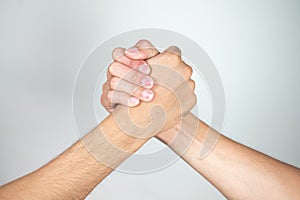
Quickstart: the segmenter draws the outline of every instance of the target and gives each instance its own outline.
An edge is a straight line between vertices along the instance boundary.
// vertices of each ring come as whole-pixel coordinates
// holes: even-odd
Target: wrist
[[[189,140],[193,139],[197,136],[198,137],[203,135],[203,131],[198,128],[204,123],[201,121],[191,113],[188,113],[186,116],[182,117],[180,122],[179,122],[174,126],[166,131],[160,133],[155,137],[164,143],[168,145],[172,145],[177,139],[181,137],[190,138]],[[201,137],[199,139],[202,141]]]
[[[138,138],[125,134],[118,126],[115,120],[112,115],[110,115],[85,136],[81,140],[81,141],[85,148],[96,160],[110,168],[115,168],[140,148],[148,140]]]
[[[116,147],[130,153],[134,153],[135,152],[145,144],[150,138],[143,138],[133,137],[134,133],[128,133],[120,128],[118,122],[116,122],[116,118],[111,114],[97,126],[96,129],[100,130],[111,143]]]
[[[198,158],[202,157],[208,153],[210,149],[214,146],[214,142],[217,137],[217,133],[206,124],[190,113],[189,113],[181,119],[181,122],[176,125],[172,128],[164,132],[160,133],[156,136],[159,140],[167,145],[174,151],[179,155],[185,158],[191,157]]]
[[[155,137],[163,143],[167,145],[170,145],[175,139],[178,134],[178,132],[180,128],[180,123],[177,124],[173,127],[165,131],[161,132],[155,136]]]

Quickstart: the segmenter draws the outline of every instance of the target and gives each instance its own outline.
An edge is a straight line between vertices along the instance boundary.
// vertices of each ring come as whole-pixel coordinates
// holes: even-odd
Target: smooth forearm
[[[300,173],[299,169],[272,158],[266,155],[238,143],[222,135],[211,154],[205,159],[192,164],[195,165],[200,166],[202,175],[208,178],[227,198],[232,199],[300,199]]]
[[[213,148],[205,158],[200,158],[200,153],[201,149],[206,148],[204,144],[211,141],[206,140],[207,134],[219,134],[204,123],[198,120],[198,127],[196,135],[187,130],[180,133],[185,140],[181,141],[190,141],[189,137],[195,136],[193,141],[181,157],[216,187],[221,192],[229,199],[300,199],[300,194],[299,190],[300,186],[300,173],[299,169],[279,161],[236,142],[220,134],[216,145],[211,144],[207,145]],[[172,133],[163,135],[160,139],[167,143],[177,153],[182,154],[182,144],[172,142],[174,137],[178,136],[174,129]]]

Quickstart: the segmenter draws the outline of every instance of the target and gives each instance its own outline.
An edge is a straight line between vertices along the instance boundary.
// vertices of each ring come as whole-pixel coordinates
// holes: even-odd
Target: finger
[[[108,112],[112,112],[113,111],[113,107],[111,102],[109,98],[108,97],[108,92],[110,91],[104,91],[104,88],[106,88],[103,84],[103,92],[101,96],[100,101],[102,105]]]
[[[134,46],[130,48],[125,50],[125,55],[130,58],[133,59],[141,59],[145,60],[153,57],[159,54],[159,52],[154,46],[154,45],[147,40],[139,40]]]
[[[125,49],[120,47],[115,49],[114,49],[112,53],[112,56],[114,60],[134,69],[143,73],[148,74],[150,73],[150,68],[146,61],[142,60],[135,60],[130,58],[125,55]]]
[[[181,51],[178,47],[174,46],[170,46],[160,54],[160,55],[162,59],[167,61],[168,65],[173,66],[173,65],[176,66],[175,70],[179,72],[186,80],[190,79],[191,75],[192,75],[193,71],[192,67],[191,67],[182,60],[181,55]],[[148,62],[151,64],[151,61]]]
[[[127,94],[122,92],[112,90],[108,92],[107,97],[109,99],[110,105],[114,108],[119,104],[126,106],[133,107],[139,104],[139,99],[135,97],[133,97]]]
[[[194,92],[195,84],[195,82],[191,79],[187,81],[189,82],[184,82],[175,90],[176,96],[179,98],[177,99],[181,99],[180,104],[181,108],[184,114],[185,113],[189,111],[189,110],[193,108],[196,102],[196,96]]]
[[[188,83],[192,90],[195,90],[195,81],[191,79],[188,81]]]
[[[109,82],[113,76],[108,69],[106,72],[107,81]]]
[[[109,85],[110,80],[107,80],[102,86],[102,94],[105,93],[107,93],[110,89],[110,83]]]
[[[154,80],[149,76],[145,75],[145,74],[138,71],[132,69],[126,66],[121,63],[115,62],[113,62],[109,67],[108,69],[111,74],[127,81],[136,85],[139,85],[149,89],[153,87],[154,83]]]
[[[170,46],[163,52],[166,52],[174,54],[180,57],[181,57],[181,50],[176,46]]]
[[[128,95],[136,97],[143,101],[149,102],[150,101],[153,99],[154,95],[153,91],[148,89],[144,89],[143,87],[130,83],[124,80],[117,77],[113,77],[110,82],[110,86],[111,90],[127,93]]]
[[[188,82],[191,89],[193,93],[191,95],[190,102],[191,100],[190,107],[187,109],[190,110],[196,105],[197,101],[197,95],[195,93],[195,89],[196,85],[194,80],[190,79],[189,82]]]
[[[185,66],[182,71],[183,77],[187,80],[189,80],[191,77],[193,72],[193,68],[188,65],[185,64]]]

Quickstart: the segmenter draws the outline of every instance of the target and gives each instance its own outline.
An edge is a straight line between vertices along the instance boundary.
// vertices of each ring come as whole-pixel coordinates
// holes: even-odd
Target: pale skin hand
[[[79,141],[59,156],[41,168],[21,178],[0,187],[0,199],[14,200],[27,199],[33,200],[48,199],[46,200],[69,199],[83,199],[110,173],[115,169],[99,161],[97,155],[101,155],[101,158],[110,158],[116,166],[120,164],[125,160],[133,153],[137,151],[150,138],[137,138],[124,133],[119,127],[115,118],[119,113],[114,111],[114,115],[110,115]],[[187,101],[188,103],[184,110],[175,109],[177,100],[186,102],[184,98],[180,99],[176,99],[173,95],[166,92],[164,88],[157,86],[154,89],[156,93],[155,96],[155,104],[162,106],[168,114],[166,120],[167,126],[174,126],[178,118],[194,106],[196,100]],[[187,84],[193,88],[193,81],[189,79],[191,74],[188,67],[179,65],[173,62],[174,55],[167,51],[156,58],[152,58],[153,62],[166,64],[181,74],[184,78],[177,88]],[[149,109],[153,103],[142,103],[137,107],[131,109],[131,117],[139,122],[147,121]],[[107,141],[114,146],[118,148],[121,152],[109,152],[97,145],[107,145]],[[93,150],[93,154],[90,154],[89,150]],[[152,121],[155,125],[155,120],[153,117]],[[159,79],[160,75],[153,78]],[[107,140],[102,140],[104,135]],[[167,74],[161,74],[162,78]],[[131,130],[131,127],[127,127],[127,130]],[[121,154],[122,151],[128,154]],[[193,97],[195,94],[189,94]],[[95,138],[98,140],[93,140]]]
[[[123,48],[117,48],[112,52],[112,56],[115,62],[110,65],[107,74],[107,80],[102,88],[101,102],[108,112],[112,112],[118,104],[130,107],[134,107],[138,105],[142,102],[150,102],[154,97],[154,91],[150,89],[154,86],[154,79],[150,76],[151,70],[149,63],[153,62],[152,58],[160,54],[160,53],[148,40],[140,40],[136,45],[127,50]],[[182,52],[176,47],[170,47],[168,51],[176,55],[175,59],[179,58],[180,65],[184,65],[187,71],[187,76],[191,76],[192,72],[192,68],[183,62],[180,57]],[[164,135],[164,137],[168,137],[168,132],[162,131],[156,135],[157,139]],[[190,80],[189,83],[194,90],[195,85],[194,81]],[[128,73],[130,71],[130,76],[124,76],[124,73]],[[191,100],[196,96],[190,96]],[[125,57],[125,50],[127,55]]]
[[[204,144],[206,135],[210,132],[210,134],[219,134],[193,115],[189,114],[187,121],[195,121],[198,125],[198,129],[195,138],[190,138],[194,134],[187,130],[180,136],[184,139],[189,138],[194,140],[192,144],[182,156],[183,159],[216,187],[223,195],[229,199],[249,199],[253,200],[260,199],[292,199],[300,199],[300,169],[272,158],[257,151],[236,142],[224,136],[220,135],[219,139],[210,154],[203,159],[200,159],[199,153]],[[137,63],[143,63],[142,59],[146,60],[159,53],[149,41],[139,41],[134,47],[140,50],[131,54],[130,50],[119,48],[114,51],[114,60],[122,63],[128,67],[137,68]],[[106,92],[114,93],[115,89],[110,87],[109,81],[116,76],[108,71],[108,79],[103,87],[104,91],[101,100],[102,103],[107,109],[110,104],[114,107],[120,104],[134,107],[138,102],[135,104],[128,104],[131,96],[133,95],[141,101],[145,100],[139,96],[124,90],[119,90],[119,98],[115,99],[110,99]],[[181,155],[181,150],[180,143],[172,143],[177,134],[178,125],[173,128],[156,135],[160,140],[170,146],[172,150]],[[115,55],[118,51],[118,56]],[[131,84],[135,84],[133,81]],[[187,123],[185,120],[183,123]]]

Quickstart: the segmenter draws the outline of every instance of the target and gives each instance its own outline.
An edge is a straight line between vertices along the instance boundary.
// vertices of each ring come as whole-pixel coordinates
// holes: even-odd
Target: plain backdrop
[[[0,0],[0,175],[0,184],[6,183],[38,168],[59,154],[78,139],[73,123],[72,104],[72,88],[78,69],[91,50],[116,34],[140,28],[164,28],[184,34],[199,44],[208,54],[215,64],[223,82],[226,98],[226,117],[222,133],[240,142],[290,164],[300,166],[299,124],[300,114],[300,77],[300,0],[262,0],[243,1],[235,0],[185,1],[173,0],[129,1],[117,0],[101,1],[67,0],[63,1],[53,0]],[[174,165],[154,173],[138,175],[114,172],[93,191],[87,199],[191,199],[224,199],[221,194],[182,160],[178,160]],[[153,139],[147,149],[158,148],[163,145]]]

